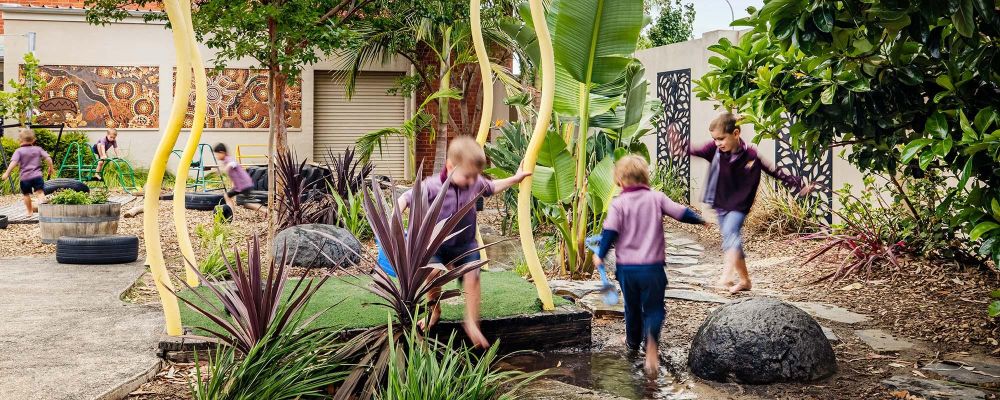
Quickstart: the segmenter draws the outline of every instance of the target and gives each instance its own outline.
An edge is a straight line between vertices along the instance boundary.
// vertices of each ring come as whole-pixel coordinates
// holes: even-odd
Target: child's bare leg
[[[425,332],[429,331],[439,320],[441,311],[439,303],[435,301],[440,297],[441,292],[439,288],[429,290],[427,297],[428,301],[433,302],[435,304],[431,307],[429,320],[426,325],[422,319],[417,322],[418,327]],[[441,273],[438,268],[434,268],[427,278],[428,281],[437,278]],[[428,267],[442,267],[442,264],[432,264]]]
[[[464,274],[463,284],[465,295],[465,315],[463,325],[465,332],[475,347],[484,348],[488,348],[490,344],[481,331],[479,327],[481,294],[480,273],[478,269]]]
[[[647,337],[646,343],[645,356],[644,370],[648,377],[652,379],[657,378],[659,370],[658,347],[656,340],[651,337]]]
[[[233,198],[227,193],[223,193],[224,199],[227,205],[233,210],[235,210],[236,206],[237,206]]]
[[[29,216],[34,213],[34,209],[32,204],[32,200],[30,195],[23,195],[23,202],[25,206],[27,213]]]
[[[33,210],[37,212],[38,210],[38,206],[41,204],[45,203],[46,199],[45,195],[43,191],[40,190],[35,192],[37,197],[37,201],[33,203]]]
[[[732,293],[751,290],[752,286],[749,276],[744,255],[739,251],[734,250],[727,252],[727,259],[730,259],[739,280],[736,284],[732,285],[729,290]]]

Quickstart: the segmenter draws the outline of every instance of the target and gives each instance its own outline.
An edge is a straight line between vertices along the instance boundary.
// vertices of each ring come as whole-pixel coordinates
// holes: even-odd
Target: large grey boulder
[[[328,268],[353,265],[360,263],[361,243],[347,230],[336,226],[323,224],[305,224],[291,227],[281,231],[276,235],[273,254],[279,259],[284,255],[287,248],[287,257],[292,259],[292,265],[306,267]],[[337,239],[332,239],[323,234],[331,236]]]
[[[752,297],[735,301],[720,307],[709,316],[699,329],[693,341],[689,354],[688,364],[694,374],[702,378],[720,382],[731,381],[742,383],[763,384],[778,382],[805,382],[825,378],[836,372],[836,361],[833,349],[818,323],[805,312],[787,303],[772,298]]]

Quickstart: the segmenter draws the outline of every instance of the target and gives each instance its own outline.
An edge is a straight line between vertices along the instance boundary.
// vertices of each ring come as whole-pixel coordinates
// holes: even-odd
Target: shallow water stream
[[[522,353],[508,357],[505,362],[509,367],[524,371],[535,371],[548,369],[547,378],[629,399],[687,400],[700,398],[688,383],[679,382],[665,367],[661,367],[660,377],[654,381],[646,378],[642,371],[642,356],[631,356],[623,353],[578,351],[573,352]]]

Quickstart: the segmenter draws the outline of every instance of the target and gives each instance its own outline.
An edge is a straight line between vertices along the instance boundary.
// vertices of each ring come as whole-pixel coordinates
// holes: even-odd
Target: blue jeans
[[[722,249],[724,253],[734,250],[738,251],[741,257],[745,256],[743,245],[743,240],[741,231],[746,217],[745,213],[738,211],[732,211],[716,210],[718,218],[719,227],[722,234]]]
[[[664,295],[667,282],[667,278],[662,263],[652,265],[617,265],[616,270],[616,277],[623,293],[626,333],[626,343],[631,350],[638,350],[646,338],[658,343],[659,336],[665,317]]]

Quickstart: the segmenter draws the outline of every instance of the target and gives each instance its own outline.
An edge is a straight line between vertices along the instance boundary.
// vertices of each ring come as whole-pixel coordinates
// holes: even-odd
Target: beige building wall
[[[711,69],[707,59],[716,54],[707,48],[725,37],[734,42],[739,39],[741,32],[732,30],[719,30],[706,33],[700,38],[684,42],[637,51],[636,56],[644,65],[647,79],[652,83],[650,96],[656,97],[657,73],[662,72],[690,68],[692,80],[698,79]],[[707,101],[701,101],[692,93],[691,100],[691,145],[698,145],[711,140],[708,128],[710,122],[721,110],[718,103]],[[862,174],[845,159],[840,157],[840,149],[834,149],[833,172],[833,189],[839,189],[846,183],[850,183],[858,192],[863,185]],[[709,166],[703,159],[692,157],[691,164],[691,200],[697,206],[705,209],[706,205],[700,202]],[[769,139],[761,141],[758,147],[760,154],[773,161],[775,150],[775,142]],[[743,125],[742,137],[749,142],[755,135],[752,125]],[[657,134],[651,134],[644,139],[651,152],[655,153]],[[838,207],[836,200],[834,198],[834,207]],[[695,85],[692,81],[692,91]]]
[[[160,121],[158,129],[119,129],[119,143],[129,159],[141,166],[148,166],[166,125],[173,100],[172,72],[175,65],[172,35],[160,22],[144,23],[141,17],[132,17],[121,22],[102,26],[91,25],[86,22],[82,10],[24,8],[2,6],[6,35],[3,74],[9,77],[16,76],[23,56],[27,49],[27,39],[23,35],[29,31],[37,34],[35,53],[43,65],[132,66],[159,66],[159,99]],[[289,130],[289,144],[299,155],[306,156],[313,154],[313,115],[315,70],[337,70],[341,63],[337,56],[305,68],[301,76],[302,90],[302,127]],[[240,144],[267,144],[267,129],[205,129],[201,142],[206,143],[225,142],[232,148]],[[386,65],[370,65],[364,70],[409,73],[409,62],[396,61]],[[229,68],[258,68],[252,59],[227,63]],[[211,67],[215,52],[202,45],[201,52],[207,66]],[[103,134],[104,128],[81,128],[95,141]],[[182,148],[189,132],[185,129],[174,148]],[[412,112],[412,107],[407,107],[405,118]],[[175,164],[172,158],[170,168]]]

